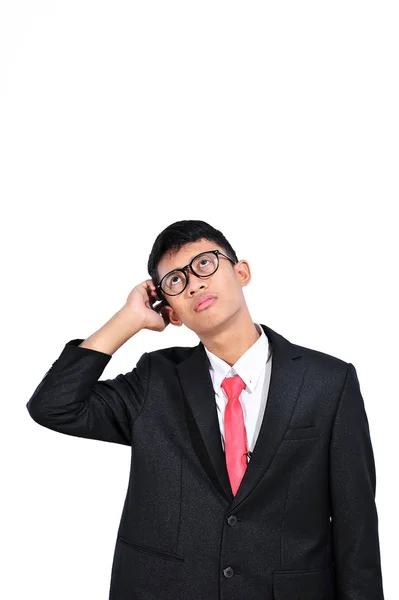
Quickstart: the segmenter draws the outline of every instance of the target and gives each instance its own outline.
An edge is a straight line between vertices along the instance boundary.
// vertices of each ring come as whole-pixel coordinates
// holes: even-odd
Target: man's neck
[[[241,321],[218,333],[212,332],[212,336],[201,336],[201,341],[208,350],[223,360],[231,366],[235,364],[240,357],[259,339],[260,335],[256,327],[249,314],[248,312],[238,321]]]

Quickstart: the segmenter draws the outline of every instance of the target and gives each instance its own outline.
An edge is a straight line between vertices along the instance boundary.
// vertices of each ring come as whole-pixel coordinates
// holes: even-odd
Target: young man
[[[125,304],[103,327],[88,338],[69,341],[26,405],[35,422],[61,433],[132,446],[129,485],[117,535],[109,595],[112,600],[383,600],[377,513],[375,501],[376,476],[369,427],[355,367],[339,358],[292,343],[269,327],[252,321],[242,290],[252,280],[248,261],[239,259],[223,234],[203,221],[180,221],[169,226],[156,239],[148,263],[150,278],[133,288]],[[114,379],[98,380],[115,350],[144,327],[161,333],[168,324],[189,327],[201,340],[196,347],[171,347],[144,353],[133,370]]]

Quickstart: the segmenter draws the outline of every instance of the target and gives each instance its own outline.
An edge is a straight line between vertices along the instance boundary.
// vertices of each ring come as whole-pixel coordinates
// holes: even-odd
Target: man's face
[[[188,268],[186,272],[188,283],[183,292],[175,296],[165,295],[169,304],[168,311],[171,324],[178,326],[185,325],[199,335],[221,326],[234,316],[246,304],[241,288],[248,284],[251,277],[248,263],[244,260],[240,261],[234,265],[231,261],[224,257],[219,255],[219,266],[215,273],[205,278],[196,277]],[[175,269],[180,269],[189,263],[199,253],[217,249],[224,253],[228,254],[224,249],[213,242],[202,239],[195,242],[186,244],[175,254],[166,253],[158,264],[158,273],[160,280],[167,273]],[[207,294],[215,296],[216,300],[201,310],[196,310],[195,305],[199,297]]]

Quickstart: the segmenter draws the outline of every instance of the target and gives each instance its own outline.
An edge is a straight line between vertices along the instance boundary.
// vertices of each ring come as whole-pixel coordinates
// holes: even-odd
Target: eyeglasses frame
[[[186,288],[189,282],[189,279],[185,271],[189,269],[196,277],[201,278],[207,278],[211,276],[218,270],[220,263],[219,256],[225,257],[229,260],[234,264],[238,262],[217,249],[215,250],[210,250],[204,251],[198,254],[185,266],[181,268],[177,268],[165,274],[160,281],[156,288],[161,294],[171,296],[177,296],[181,294]],[[214,272],[208,275],[199,275],[193,270],[192,265],[195,259],[196,259],[203,254],[207,254],[208,253],[212,253],[216,255],[218,262],[217,266]],[[185,274],[186,280],[184,288],[177,294],[170,294],[164,291],[161,286],[163,280],[169,275],[176,271],[181,271]]]

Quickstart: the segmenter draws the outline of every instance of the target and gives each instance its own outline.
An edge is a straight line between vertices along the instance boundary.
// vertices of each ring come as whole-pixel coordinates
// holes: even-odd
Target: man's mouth
[[[198,311],[202,310],[206,308],[212,304],[216,301],[216,297],[208,296],[202,300],[198,306],[196,306],[195,310]]]

